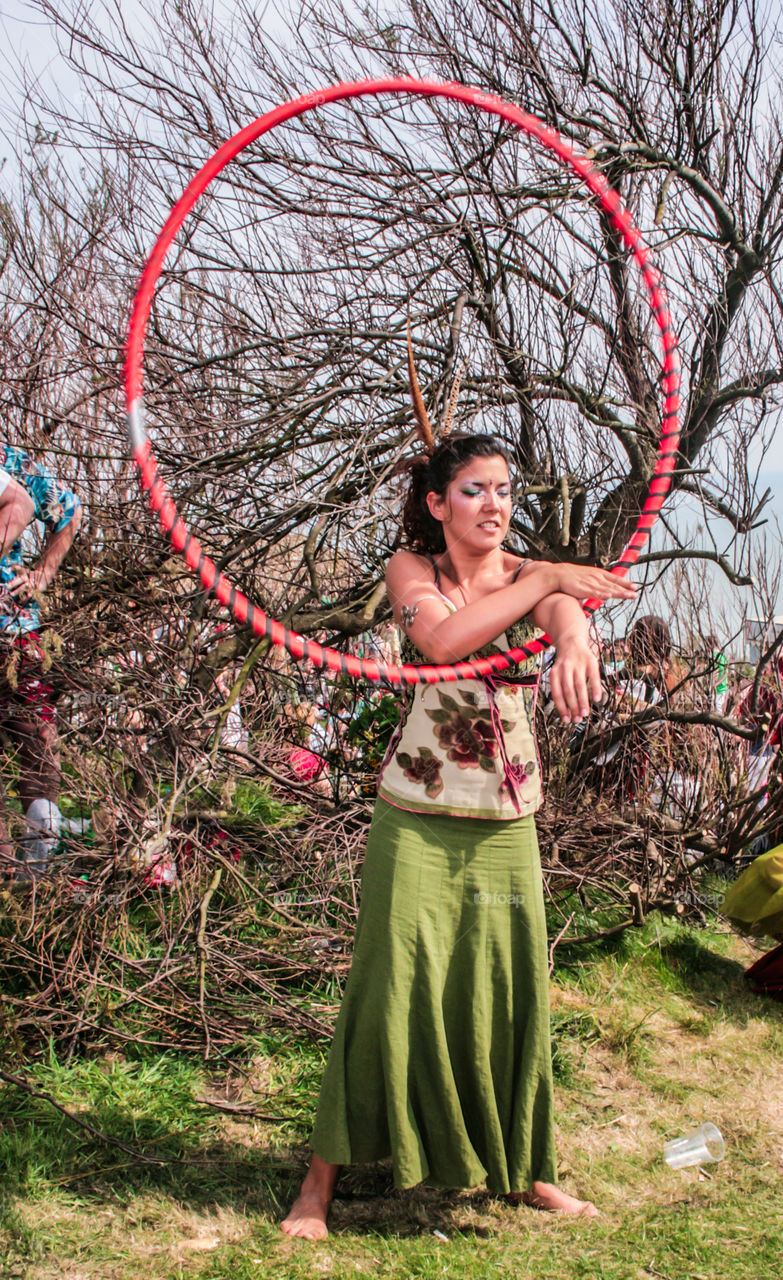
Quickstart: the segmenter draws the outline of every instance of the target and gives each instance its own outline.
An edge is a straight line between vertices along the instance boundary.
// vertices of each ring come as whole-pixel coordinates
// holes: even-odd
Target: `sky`
[[[32,5],[21,0],[0,0],[0,33],[5,47],[13,51],[31,74],[50,90],[56,89],[73,103],[78,102],[80,91],[79,79],[60,55],[52,27]],[[783,423],[774,431],[761,465],[760,492],[769,487],[774,495],[765,514],[768,518],[767,543],[771,558],[776,558],[781,549],[780,530],[783,526]],[[8,184],[13,181],[12,141],[18,120],[21,89],[18,74],[14,70],[12,53],[11,64],[0,79],[0,157],[4,158],[3,180]],[[749,589],[730,587],[721,573],[717,570],[714,576],[715,596],[738,621],[743,612],[755,613]],[[120,0],[122,16],[132,29],[135,23],[150,21],[143,14],[137,0]],[[728,539],[729,525],[718,519],[711,528],[717,542],[722,545]],[[280,22],[272,4],[258,3],[258,13],[265,12],[265,25]],[[687,510],[680,503],[680,528],[689,528]],[[783,588],[777,600],[776,612],[783,615]],[[650,593],[650,609],[663,602],[654,593]],[[661,526],[656,530],[655,543],[661,545]],[[774,9],[779,10],[779,3],[775,0]]]
[[[40,77],[46,85],[60,85],[65,92],[78,93],[78,80],[60,55],[51,25],[24,0],[0,0],[0,29],[3,46],[11,53],[4,61],[3,75],[0,79],[0,131],[5,139],[13,138],[19,107],[20,85],[15,65],[17,58],[21,60],[36,78]],[[3,158],[8,153],[4,147]]]

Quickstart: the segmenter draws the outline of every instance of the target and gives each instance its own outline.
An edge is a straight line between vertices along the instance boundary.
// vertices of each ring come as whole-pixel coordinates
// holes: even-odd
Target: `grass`
[[[600,1204],[601,1219],[576,1222],[506,1205],[483,1190],[443,1191],[434,1187],[394,1190],[389,1162],[346,1169],[338,1183],[327,1242],[291,1240],[278,1229],[306,1166],[308,1138],[326,1049],[282,1036],[257,1037],[253,1056],[212,1077],[194,1062],[166,1055],[48,1063],[30,1068],[28,1078],[111,1136],[169,1164],[145,1164],[80,1132],[45,1103],[8,1086],[0,1091],[2,1194],[0,1201],[0,1275],[35,1280],[132,1280],[192,1277],[202,1280],[378,1276],[479,1278],[506,1269],[517,1277],[634,1280],[657,1276],[677,1280],[765,1280],[778,1273],[783,1242],[778,1192],[783,1165],[783,1007],[749,993],[742,974],[752,955],[746,943],[711,926],[699,931],[653,916],[645,926],[609,943],[560,951],[552,985],[553,1037],[561,1182]],[[726,1139],[726,1159],[705,1169],[669,1170],[661,1158],[663,1141],[707,1119],[715,1121]],[[262,1116],[219,1110],[198,1099],[255,1107]]]

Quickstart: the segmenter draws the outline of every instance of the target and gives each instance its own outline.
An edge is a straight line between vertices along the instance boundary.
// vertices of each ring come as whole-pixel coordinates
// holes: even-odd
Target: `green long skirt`
[[[528,1190],[535,1179],[556,1183],[546,929],[538,845],[533,816],[502,821],[406,812],[378,797],[367,839],[353,957],[321,1086],[310,1148],[328,1163],[351,1164],[393,1158],[394,1186],[407,1188],[423,1181],[445,1187],[474,1187],[484,1182],[494,1194]]]

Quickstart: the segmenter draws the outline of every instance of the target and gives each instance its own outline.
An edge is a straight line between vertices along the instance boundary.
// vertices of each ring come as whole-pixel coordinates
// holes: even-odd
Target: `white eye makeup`
[[[471,486],[461,487],[461,492],[467,496],[476,496],[483,495],[483,489]],[[509,486],[502,486],[496,491],[499,498],[507,498],[511,496],[511,491]]]

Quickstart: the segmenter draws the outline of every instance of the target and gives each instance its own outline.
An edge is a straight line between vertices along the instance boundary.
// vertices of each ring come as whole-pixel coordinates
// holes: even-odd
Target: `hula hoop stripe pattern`
[[[142,488],[172,545],[208,591],[230,610],[236,621],[287,650],[295,658],[338,673],[397,686],[484,677],[538,654],[552,642],[546,634],[525,645],[490,657],[446,665],[387,664],[342,653],[299,635],[253,604],[216,566],[181,518],[158,471],[158,465],[144,427],[142,399],[144,339],[153,297],[165,256],[184,220],[213,179],[240,151],[277,126],[325,104],[363,96],[401,94],[452,99],[500,117],[549,150],[584,182],[612,223],[641,272],[663,348],[661,386],[664,397],[661,435],[655,469],[643,507],[629,542],[611,572],[621,577],[637,561],[669,491],[679,445],[680,367],[677,343],[664,286],[631,216],[603,175],[540,120],[498,97],[455,82],[436,82],[399,77],[340,84],[298,97],[264,114],[224,143],[193,178],[169,214],[142,273],[132,307],[125,357],[125,392],[129,437]],[[581,605],[588,616],[603,602],[591,598]]]

